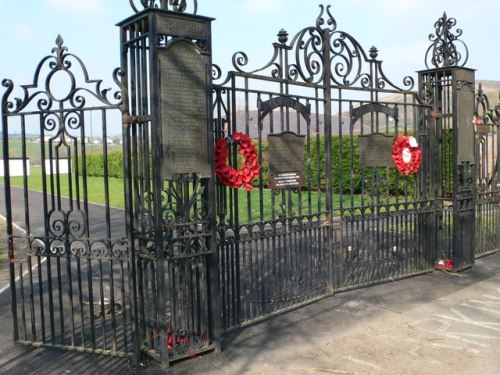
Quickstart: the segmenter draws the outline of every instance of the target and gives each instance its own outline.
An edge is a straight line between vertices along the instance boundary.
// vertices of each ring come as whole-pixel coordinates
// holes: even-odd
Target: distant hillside
[[[476,93],[479,88],[480,84],[484,93],[488,98],[490,106],[494,107],[498,103],[500,102],[500,81],[488,80],[476,80]],[[394,94],[396,95],[392,95],[383,97],[383,100],[388,100],[386,101],[392,102],[399,103],[403,101],[402,95]]]
[[[289,129],[298,133],[305,134],[306,130],[306,123],[304,119],[291,110],[288,119],[281,120],[281,114],[279,110],[274,110],[272,121],[269,115],[264,119],[263,136],[267,136],[268,133],[276,133],[281,131],[281,125],[288,123]],[[258,136],[258,114],[257,110],[249,110],[247,113],[243,110],[237,110],[236,117],[237,130],[244,132],[248,129],[250,136],[254,138]],[[500,89],[500,81],[488,80],[478,80],[476,83],[476,92],[481,84],[484,93],[488,98],[491,107],[494,107],[500,101],[499,97]],[[349,125],[350,113],[346,111],[340,115],[335,113],[332,117],[332,127],[333,134],[339,134],[339,127],[342,122],[346,128],[342,131],[345,134]],[[381,101],[391,103],[403,103],[403,96],[396,94],[379,98]],[[324,128],[322,123],[316,127],[315,114],[311,114],[312,123],[311,134],[319,133],[324,134]],[[384,113],[379,115],[379,124],[383,124],[386,120]],[[365,119],[364,125],[369,128],[370,121]],[[355,126],[355,132],[360,131],[359,126],[359,122]],[[408,127],[413,125],[407,122]],[[388,125],[390,130],[393,124]],[[248,114],[248,124],[246,120]],[[322,115],[319,119],[322,120]]]
[[[484,80],[478,80],[480,81],[476,81],[476,91],[478,88],[480,83],[482,87],[483,91],[488,98],[490,105],[493,106],[500,102],[500,81]]]

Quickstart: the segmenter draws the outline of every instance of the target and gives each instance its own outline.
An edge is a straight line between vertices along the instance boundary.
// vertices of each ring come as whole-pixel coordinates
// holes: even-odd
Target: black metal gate
[[[52,54],[42,59],[35,71],[33,83],[22,86],[18,92],[12,81],[4,80],[3,85],[6,89],[2,101],[2,145],[6,215],[10,264],[10,283],[12,295],[13,332],[15,342],[132,357],[136,352],[135,284],[133,280],[132,255],[125,231],[125,210],[112,208],[113,194],[122,194],[124,185],[113,183],[114,173],[123,174],[113,149],[121,150],[121,145],[111,143],[111,129],[121,133],[120,118],[123,103],[121,90],[103,88],[101,80],[91,80],[82,60],[70,53],[59,35]],[[120,70],[115,72],[115,83],[119,83]],[[23,229],[14,231],[13,223]]]
[[[401,89],[385,76],[375,46],[367,53],[352,36],[338,29],[329,7],[322,7],[315,26],[303,29],[289,41],[287,31],[280,31],[271,59],[262,69],[248,69],[249,59],[242,51],[233,56],[234,71],[214,87],[214,120],[217,139],[241,132],[254,138],[262,171],[251,192],[217,186],[217,219],[219,267],[222,302],[223,329],[228,330],[284,311],[332,294],[336,291],[417,274],[433,267],[434,256],[428,250],[429,222],[437,210],[421,191],[415,177],[396,174],[391,156],[394,139],[399,134],[419,136],[418,130],[425,126],[431,106],[420,101],[411,78],[406,76]],[[229,158],[234,168],[239,168],[235,146]]]
[[[476,192],[476,211],[475,215],[476,223],[476,242],[475,244],[476,256],[482,256],[498,251],[500,244],[500,182],[499,178],[500,168],[499,154],[500,142],[500,105],[498,104],[492,109],[488,99],[480,84],[476,97],[475,125],[476,137],[475,135],[476,146],[475,150],[476,158],[476,179],[477,183]]]
[[[330,7],[321,6],[316,23],[291,37],[282,29],[265,66],[253,69],[246,53],[238,52],[233,55],[233,70],[225,74],[212,62],[211,19],[193,14],[185,14],[186,2],[140,1],[141,11],[130,1],[136,14],[120,23],[122,69],[115,72],[116,89],[103,89],[101,81],[90,79],[82,60],[68,52],[59,36],[52,54],[39,62],[33,84],[22,86],[17,100],[13,82],[3,81],[2,117],[4,181],[15,342],[135,357],[144,352],[160,360],[162,365],[217,348],[224,333],[348,289],[424,273],[436,267],[457,270],[473,265],[475,257],[500,250],[499,107],[492,109],[481,88],[476,95],[474,72],[464,67],[456,48],[457,36],[450,32],[456,21],[443,16],[436,24],[426,70],[418,73],[418,88],[410,76],[397,86],[386,76],[375,46],[367,52],[351,35],[338,29]],[[402,137],[413,145],[418,142],[422,160],[418,173],[399,173],[394,166],[395,141]],[[258,178],[233,181],[247,189],[230,188],[216,178],[215,159],[221,158],[221,143],[231,171],[252,167]],[[241,155],[243,137],[258,157],[249,166]],[[14,231],[14,223],[22,225],[25,235]],[[125,199],[115,204],[112,198],[123,193]],[[120,135],[113,144],[113,128]]]

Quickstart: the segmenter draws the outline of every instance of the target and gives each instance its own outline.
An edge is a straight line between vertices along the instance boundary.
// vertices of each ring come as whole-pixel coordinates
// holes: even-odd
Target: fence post
[[[196,15],[197,6],[194,0],[194,14],[186,14],[187,3],[176,5],[171,2],[141,2],[141,10],[131,1],[135,14],[117,25],[121,28],[122,68],[127,74],[125,83],[128,89],[131,122],[127,130],[127,173],[125,177],[128,188],[127,206],[130,218],[128,233],[133,253],[136,257],[139,330],[138,341],[143,351],[160,360],[162,368],[168,367],[170,362],[213,349],[219,345],[219,315],[217,253],[215,239],[212,116],[212,63],[211,18]]]
[[[431,181],[437,181],[437,191],[441,194],[435,198],[441,202],[436,205],[442,214],[438,224],[438,260],[452,260],[454,271],[474,265],[475,237],[475,141],[474,127],[475,77],[474,70],[464,67],[468,57],[467,46],[457,37],[461,35],[460,29],[455,36],[450,29],[457,23],[453,18],[448,18],[446,12],[436,23],[436,34],[431,34],[429,38],[432,42],[425,57],[427,70],[419,72],[419,82],[422,90],[430,91],[432,99],[430,105],[436,114],[430,121],[437,126],[429,132],[429,145],[437,145],[429,149],[429,157],[438,162],[428,167],[436,171],[429,170]]]

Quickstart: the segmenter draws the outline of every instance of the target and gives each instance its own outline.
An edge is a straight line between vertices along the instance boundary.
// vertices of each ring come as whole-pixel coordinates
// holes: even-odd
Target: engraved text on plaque
[[[167,49],[159,51],[160,85],[160,106],[162,133],[162,160],[161,175],[162,179],[171,179],[174,173],[198,173],[203,177],[210,177],[210,166],[208,162],[208,145],[207,80],[207,65],[204,56],[198,53],[197,48],[189,41],[179,41],[174,43]]]
[[[269,152],[269,158],[270,184],[272,188],[279,188],[300,187],[304,185],[304,180],[303,176],[305,167],[304,162],[304,145],[305,135],[296,135],[298,134],[288,131],[280,134],[268,134]]]

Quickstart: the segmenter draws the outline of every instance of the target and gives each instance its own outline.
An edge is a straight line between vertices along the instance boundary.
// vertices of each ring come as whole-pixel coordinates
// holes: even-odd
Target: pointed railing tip
[[[61,35],[59,33],[55,41],[56,44],[59,48],[64,42],[64,41]]]

